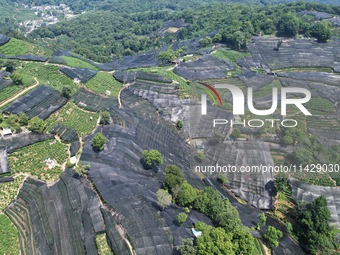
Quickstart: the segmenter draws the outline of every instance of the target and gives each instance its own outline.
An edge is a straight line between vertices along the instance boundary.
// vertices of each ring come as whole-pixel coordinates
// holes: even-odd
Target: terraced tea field
[[[93,78],[88,81],[85,85],[87,87],[91,90],[97,93],[104,95],[105,95],[107,90],[111,92],[111,96],[118,96],[119,91],[122,86],[122,83],[118,82],[113,76],[112,74],[103,72],[98,72]]]
[[[62,124],[71,128],[75,129],[80,137],[84,137],[85,135],[89,134],[96,128],[98,120],[100,114],[98,113],[86,111],[79,108],[73,103],[70,102],[62,108],[47,119],[47,125],[48,125],[47,129],[50,130],[58,123]]]
[[[62,171],[62,165],[67,161],[68,155],[68,148],[66,145],[59,142],[55,140],[46,140],[48,141],[41,142],[25,147],[14,152],[9,155],[9,162],[11,170],[13,174],[20,173],[26,173],[32,176],[38,177],[38,179],[49,182],[54,181],[58,179]],[[50,169],[48,167],[44,160],[49,158],[57,162],[57,164],[54,168]]]
[[[98,68],[82,60],[73,57],[65,56],[60,57],[66,61],[66,65],[73,67],[81,68],[85,68],[89,69],[98,70]]]
[[[9,41],[9,42],[4,45],[0,47],[0,54],[4,54],[8,56],[18,56],[26,54],[28,54],[36,56],[44,56],[48,57],[52,55],[53,52],[40,46],[34,45],[30,43],[20,40],[13,38]]]

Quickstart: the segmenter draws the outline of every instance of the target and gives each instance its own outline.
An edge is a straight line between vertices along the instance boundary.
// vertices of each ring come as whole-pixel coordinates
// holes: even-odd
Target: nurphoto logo
[[[232,120],[220,119],[214,119],[213,126],[230,124],[232,126],[236,124],[244,124],[244,126],[254,127],[258,128],[263,126],[268,121],[273,127],[276,121],[280,121],[282,126],[287,127],[294,127],[298,125],[298,121],[291,119],[286,119],[283,117],[287,115],[287,105],[295,105],[305,116],[309,116],[313,115],[305,108],[304,104],[310,101],[311,97],[311,92],[305,88],[289,87],[283,87],[281,90],[281,111],[282,119],[268,119],[264,120],[260,119],[254,119],[236,123]],[[220,104],[223,105],[221,97],[215,89],[227,89],[231,92],[233,100],[233,115],[239,115],[241,116],[245,114],[245,96],[242,90],[236,86],[225,84],[217,84],[213,87],[207,84],[200,83],[208,89],[206,94],[201,94],[201,111],[202,115],[207,115],[207,93],[212,98],[214,102],[216,101],[213,97],[212,93],[216,96]],[[273,114],[277,110],[279,94],[278,88],[273,88],[272,97],[272,104],[270,109],[262,109],[260,110],[255,108],[253,100],[253,88],[247,88],[247,106],[249,111],[253,114],[259,116],[267,116]],[[305,96],[301,98],[288,98],[287,94],[302,94]]]

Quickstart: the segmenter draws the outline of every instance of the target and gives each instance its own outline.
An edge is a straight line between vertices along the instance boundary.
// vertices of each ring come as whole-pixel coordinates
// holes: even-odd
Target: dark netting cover
[[[329,20],[328,20],[332,25],[336,27],[340,27],[340,17],[335,17],[333,18]]]
[[[79,141],[79,138],[76,130],[73,128],[68,127],[59,123],[58,123],[51,129],[50,133],[60,136],[60,138],[66,142],[72,142]]]
[[[10,38],[3,34],[0,34],[0,46],[1,46],[7,43],[10,39]]]
[[[248,71],[249,71],[250,68],[254,68],[259,69],[263,68],[264,69],[268,69],[268,66],[264,64],[259,61],[257,62],[255,62],[254,58],[249,56],[247,56],[243,58],[237,60],[237,64],[241,66],[244,69]]]
[[[83,83],[85,83],[98,73],[96,72],[98,71],[88,69],[80,68],[75,68],[63,67],[59,70],[61,71],[69,77],[73,79],[78,79]]]
[[[220,60],[211,55],[204,55],[197,60],[189,62],[184,62],[179,64],[174,70],[175,73],[187,79],[192,80],[198,80],[217,79],[226,77],[226,72],[235,69],[235,65],[225,60]]]
[[[238,211],[241,220],[243,224],[249,227],[256,227],[258,216],[259,213],[264,212],[259,209],[252,206],[241,203],[237,200],[231,192],[227,190],[222,188],[216,179],[205,179],[205,181],[208,185],[213,187],[221,194],[223,198],[228,198],[232,204]],[[280,221],[274,218],[267,214],[266,226],[261,227],[260,231],[262,235],[265,233],[267,226],[273,226],[277,229],[279,229],[283,232],[283,236],[280,240],[278,247],[273,248],[273,254],[278,255],[286,255],[291,254],[298,255],[302,255],[306,254],[302,249],[287,233],[284,224]],[[258,237],[258,234],[256,235],[252,232],[253,235]]]
[[[4,71],[0,71],[0,91],[9,86],[10,86],[14,84],[12,80],[10,79],[4,78],[6,77],[10,77],[11,73]]]
[[[45,85],[41,85],[30,92],[27,95],[23,96],[16,100],[3,110],[6,113],[16,114],[19,115],[23,113],[27,114],[30,119],[36,116],[44,120],[46,119],[53,113],[62,107],[67,102],[66,98],[62,96],[61,92],[54,89]]]
[[[314,17],[318,20],[323,19],[330,19],[334,16],[331,14],[323,12],[311,11],[302,11],[298,13],[298,14],[302,16],[307,15],[311,15],[316,16]]]
[[[142,72],[143,71],[134,72],[130,72],[118,71],[114,73],[114,77],[119,81],[123,83],[131,83],[135,81],[136,79],[160,83],[172,83],[172,80],[164,77],[164,76],[158,74]]]
[[[81,147],[81,143],[79,141],[75,141],[74,143],[73,141],[70,147],[70,155],[71,157],[75,156],[80,149]]]
[[[0,174],[11,172],[10,171],[8,160],[7,151],[6,147],[0,146]],[[2,143],[1,144],[2,146]]]
[[[185,53],[186,54],[194,53],[200,49],[202,48],[201,44],[199,43],[200,39],[207,37],[212,37],[216,35],[216,32],[213,32],[190,40],[184,41],[177,41],[172,45],[172,49],[175,51],[179,50],[180,48],[184,47],[186,48]]]
[[[117,228],[118,223],[113,216],[114,216],[115,213],[105,208],[101,208],[102,214],[103,216],[106,229],[107,241],[111,249],[114,253],[114,254],[125,255],[131,255],[129,245],[126,240],[123,239]]]
[[[280,47],[279,51],[274,50],[277,46],[277,44],[280,39],[266,38],[253,38],[253,43],[248,43],[247,46],[251,52],[255,61],[267,64],[274,69],[279,69],[287,67],[332,67],[336,72],[340,72],[340,39],[335,39],[327,43],[317,43],[310,39],[295,39],[283,40],[282,44]]]
[[[253,88],[253,91],[255,91],[269,84],[274,81],[275,77],[272,75],[263,74],[254,72],[248,72],[250,71],[243,73],[237,77],[240,79],[245,83],[247,87],[249,87]]]
[[[35,143],[44,141],[49,139],[53,139],[54,135],[47,134],[27,133],[25,134],[18,134],[14,136],[6,138],[7,139],[0,138],[0,142],[1,146],[6,146],[7,148],[8,153],[10,153],[16,150],[27,146]]]
[[[114,76],[114,78],[120,82],[124,83],[125,84],[134,82],[136,79],[136,72],[129,72],[121,71],[117,71],[113,74]]]
[[[101,206],[97,195],[92,189],[92,184],[85,179],[79,179],[72,170],[68,169],[61,175],[60,180],[52,185],[47,185],[44,183],[28,178],[24,183],[15,201],[6,208],[5,212],[16,226],[18,228],[21,252],[27,254],[98,254],[95,239],[95,234],[105,231],[105,227],[104,222],[100,208]]]
[[[257,172],[239,172],[241,166],[274,166],[274,164],[268,144],[260,141],[241,141],[229,142],[231,141],[221,142],[209,141],[204,144],[204,152],[209,165],[216,166],[236,166],[237,172],[229,171],[225,174],[229,181],[228,188],[252,205],[262,209],[271,209],[275,203],[276,189],[274,183],[274,179],[272,171],[255,173]],[[214,174],[206,173],[207,177],[216,178],[219,173]]]
[[[67,65],[67,64],[66,60],[61,57],[57,56],[52,56],[54,57],[49,58],[48,62],[51,63],[59,64],[63,65]]]
[[[106,111],[112,108],[118,108],[118,102],[117,98],[109,97],[105,97],[94,93],[84,88],[80,88],[76,93],[76,94],[72,97],[77,105],[78,106],[84,109],[97,112],[102,111]]]
[[[14,178],[12,177],[0,177],[0,183],[2,183],[13,182],[14,180]]]
[[[114,59],[112,63],[108,63],[105,65],[109,65],[112,66],[112,69],[123,70],[132,68],[145,67],[159,66],[163,64],[162,63],[157,57],[159,53],[157,50],[157,52],[153,51],[148,51],[148,52],[137,55],[131,56],[123,56],[122,59]],[[102,66],[97,66],[102,69]]]
[[[35,56],[28,54],[17,56],[7,56],[3,54],[0,54],[1,59],[2,58],[9,59],[16,59],[24,61],[32,61],[41,62],[45,62],[49,59],[47,57],[41,56]]]
[[[290,179],[290,184],[292,188],[292,197],[295,201],[300,203],[303,202],[307,203],[311,203],[318,197],[322,195],[326,196],[327,202],[327,206],[331,213],[331,224],[335,226],[336,228],[340,229],[340,191],[338,187],[326,187],[306,184],[295,179]]]

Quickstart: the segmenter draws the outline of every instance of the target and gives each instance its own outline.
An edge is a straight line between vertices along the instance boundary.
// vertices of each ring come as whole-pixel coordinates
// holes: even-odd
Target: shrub
[[[105,142],[106,144],[106,139],[104,135],[101,133],[97,133],[94,137],[92,141],[93,147],[94,149],[98,151],[102,151],[104,148]]]

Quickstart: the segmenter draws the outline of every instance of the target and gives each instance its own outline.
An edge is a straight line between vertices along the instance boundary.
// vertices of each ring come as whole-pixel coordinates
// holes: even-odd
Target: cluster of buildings
[[[46,25],[54,24],[59,22],[61,19],[73,17],[74,15],[72,10],[68,6],[64,4],[60,4],[59,6],[52,5],[40,6],[34,6],[24,5],[24,8],[29,9],[34,11],[34,13],[37,17],[37,19],[29,20],[24,21],[19,23],[20,27],[22,27],[25,34],[28,34],[45,24]]]

